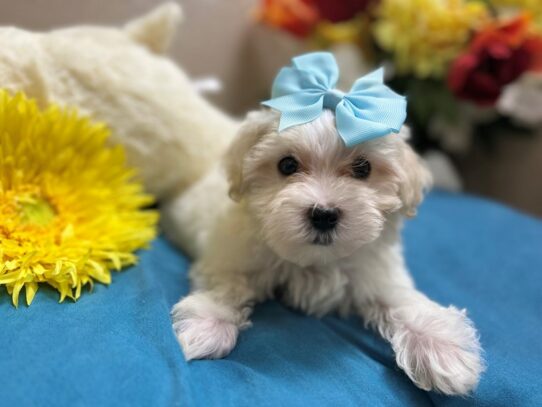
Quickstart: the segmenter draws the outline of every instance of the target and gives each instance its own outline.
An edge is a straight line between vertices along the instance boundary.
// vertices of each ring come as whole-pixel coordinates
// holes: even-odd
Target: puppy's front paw
[[[202,318],[191,318],[187,319],[174,320],[173,326],[178,340],[182,348],[186,360],[209,358],[210,359],[222,358],[229,354],[235,345],[237,337],[238,331],[237,327],[231,323],[212,318],[200,319]]]
[[[460,311],[453,307],[446,308],[436,307],[426,312],[417,310],[400,310],[400,316],[396,315],[401,320],[403,327],[397,330],[391,339],[392,346],[396,354],[397,363],[417,386],[425,390],[432,390],[449,395],[465,395],[475,388],[478,383],[480,375],[484,369],[478,337],[472,322],[466,317],[465,311]]]
[[[218,304],[214,303],[202,294],[194,294],[185,298],[173,307],[172,314],[174,331],[181,346],[186,360],[210,358],[209,359],[222,358],[229,354],[236,344],[238,333],[238,326],[228,319],[224,309],[220,309]]]

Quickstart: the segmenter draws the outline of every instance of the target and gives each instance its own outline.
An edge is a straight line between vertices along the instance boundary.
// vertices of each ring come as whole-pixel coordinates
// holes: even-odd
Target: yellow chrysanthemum
[[[478,27],[489,17],[484,3],[465,0],[382,0],[376,10],[377,18],[374,29],[375,38],[380,47],[391,53],[398,73],[403,74],[414,74],[422,78],[431,77],[439,78],[445,74],[447,66],[461,51],[467,44],[473,29]]]
[[[96,280],[108,284],[111,280],[110,269],[119,269],[136,261],[133,251],[143,247],[155,236],[156,212],[140,210],[153,200],[143,193],[141,185],[133,181],[134,172],[126,167],[123,149],[119,147],[112,148],[104,145],[109,133],[106,127],[79,116],[75,110],[65,110],[53,105],[42,112],[33,101],[20,94],[13,97],[4,91],[0,91],[0,285],[5,285],[16,307],[21,289],[25,288],[27,305],[31,303],[40,283],[47,283],[60,291],[60,302],[67,297],[78,299],[82,287]]]

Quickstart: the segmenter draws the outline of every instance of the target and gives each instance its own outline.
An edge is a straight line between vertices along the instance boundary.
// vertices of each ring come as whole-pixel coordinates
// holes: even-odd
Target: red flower
[[[265,23],[282,29],[289,32],[294,35],[300,37],[305,37],[309,35],[319,20],[319,15],[318,11],[312,2],[308,0],[264,0],[263,4],[258,12],[258,18]]]
[[[370,0],[312,0],[312,2],[316,7],[319,12],[320,17],[331,22],[339,22],[351,19],[360,13],[366,11],[368,7],[374,1]]]
[[[299,37],[305,37],[310,34],[319,21],[325,20],[332,22],[336,22],[348,20],[352,18],[357,14],[366,10],[369,5],[373,0],[264,0],[258,12],[258,16],[260,20],[272,26],[278,27]]]
[[[468,100],[480,105],[493,105],[499,97],[503,87],[516,79],[527,70],[542,70],[542,38],[530,32],[531,20],[528,15],[522,15],[514,19],[506,22],[492,24],[476,34],[467,52],[461,55],[453,62],[448,75],[448,86],[457,97]]]

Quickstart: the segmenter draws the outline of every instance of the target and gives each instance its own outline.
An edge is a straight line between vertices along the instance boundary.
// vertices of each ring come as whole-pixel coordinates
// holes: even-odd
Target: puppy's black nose
[[[316,207],[309,209],[308,213],[312,226],[319,231],[329,231],[335,228],[339,220],[340,214],[339,209],[335,208],[327,208]]]

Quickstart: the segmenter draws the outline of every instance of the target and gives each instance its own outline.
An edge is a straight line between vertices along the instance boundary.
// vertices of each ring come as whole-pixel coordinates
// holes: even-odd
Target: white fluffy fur
[[[121,29],[109,27],[80,26],[40,33],[9,27],[0,27],[0,86],[15,93],[21,91],[36,99],[41,107],[53,102],[65,106],[74,106],[95,119],[106,122],[112,130],[111,142],[122,144],[126,149],[129,162],[138,168],[147,190],[161,199],[177,193],[207,172],[208,167],[230,142],[238,127],[237,123],[210,105],[198,94],[185,74],[173,63],[161,55],[170,42],[181,15],[179,5],[168,3],[131,22]]]
[[[316,121],[277,133],[278,115],[266,110],[250,114],[223,158],[225,173],[217,166],[182,195],[168,202],[163,209],[164,225],[170,236],[196,259],[190,273],[194,293],[181,300],[173,309],[174,327],[187,359],[224,357],[233,348],[239,329],[246,327],[254,304],[271,297],[277,287],[282,287],[286,304],[318,316],[333,312],[358,314],[392,344],[399,365],[418,387],[448,394],[465,394],[475,387],[483,368],[476,331],[464,311],[440,306],[416,290],[403,260],[400,231],[403,215],[413,215],[430,181],[430,175],[405,140],[408,130],[366,142],[352,149],[345,148],[336,131],[333,114],[327,111]],[[308,224],[307,209],[317,205],[338,207],[343,212],[330,246],[312,244],[316,233]],[[372,173],[367,180],[354,179],[350,172],[352,161],[359,156],[365,157],[372,163]],[[277,171],[278,160],[287,155],[294,155],[301,164],[301,171],[287,178]]]
[[[238,328],[244,324],[235,311],[229,309],[227,305],[220,304],[207,293],[194,293],[175,305],[172,311],[174,322],[173,327],[183,348],[187,359],[207,357],[222,357],[227,355],[235,345],[238,333]]]

